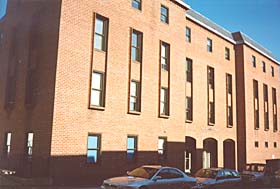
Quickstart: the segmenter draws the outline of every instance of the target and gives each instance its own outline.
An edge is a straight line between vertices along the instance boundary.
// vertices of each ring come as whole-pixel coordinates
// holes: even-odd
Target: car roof
[[[148,168],[152,168],[159,169],[163,167],[160,165],[144,165],[142,167]]]
[[[211,170],[215,171],[224,170],[232,171],[236,171],[236,170],[224,168],[218,167],[220,168],[204,168],[204,170]]]

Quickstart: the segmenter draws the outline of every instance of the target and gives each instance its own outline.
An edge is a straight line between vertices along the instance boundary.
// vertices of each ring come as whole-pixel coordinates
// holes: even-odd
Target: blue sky
[[[193,9],[199,12],[213,21],[219,25],[232,32],[241,31],[249,36],[261,45],[273,53],[273,55],[280,61],[280,0],[183,0]]]
[[[3,17],[6,11],[6,8],[7,0],[0,0],[0,19]]]

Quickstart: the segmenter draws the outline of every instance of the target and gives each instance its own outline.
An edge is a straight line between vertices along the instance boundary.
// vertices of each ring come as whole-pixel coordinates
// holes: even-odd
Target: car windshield
[[[205,178],[216,178],[217,174],[217,170],[206,169],[202,169],[195,174],[196,177]]]
[[[158,169],[150,167],[139,167],[141,168],[137,168],[128,173],[128,176],[139,177],[149,179],[151,179],[153,176],[158,170]]]
[[[246,165],[246,171],[263,172],[265,167],[264,165],[252,164],[250,165]]]

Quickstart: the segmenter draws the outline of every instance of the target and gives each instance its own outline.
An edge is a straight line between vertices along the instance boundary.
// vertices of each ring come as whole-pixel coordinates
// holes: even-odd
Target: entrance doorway
[[[217,140],[213,138],[205,138],[207,139],[203,140],[203,154],[202,152],[203,160],[203,168],[217,167],[218,165],[217,147]]]

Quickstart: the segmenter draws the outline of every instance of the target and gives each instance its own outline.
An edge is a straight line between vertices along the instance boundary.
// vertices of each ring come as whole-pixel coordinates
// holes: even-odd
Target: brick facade
[[[142,11],[132,8],[130,0],[109,1],[95,0],[86,0],[82,2],[64,0],[51,3],[44,1],[9,1],[7,14],[0,22],[0,29],[4,34],[4,40],[0,52],[1,63],[0,68],[0,119],[1,125],[0,130],[1,168],[15,169],[23,176],[51,177],[57,183],[99,183],[105,178],[123,174],[128,170],[144,164],[164,164],[193,172],[207,164],[207,155],[211,166],[238,168],[246,162],[262,162],[267,159],[280,157],[279,149],[272,146],[274,141],[279,141],[279,131],[263,131],[263,108],[262,83],[269,85],[269,115],[272,116],[271,86],[276,88],[279,103],[279,65],[274,61],[246,46],[212,31],[197,21],[186,17],[187,6],[176,0],[164,0],[142,1]],[[90,102],[91,81],[93,70],[104,74],[104,107],[91,107]],[[105,52],[93,48],[95,23],[98,16],[106,17],[108,25],[108,37]],[[259,81],[261,127],[257,132],[251,126],[253,106],[252,82],[253,78]],[[97,134],[101,139],[100,149],[101,154],[97,164],[87,163],[88,134]],[[141,112],[129,112],[130,80],[140,81]],[[141,63],[133,61],[131,57],[131,37],[133,29],[143,34]],[[169,116],[160,116],[160,87],[168,88],[169,95]],[[137,136],[137,159],[133,162],[127,161],[127,136]],[[169,71],[164,71],[160,64],[161,42],[169,44]],[[259,61],[264,60],[267,65],[267,73],[262,75],[259,64],[256,69],[251,68],[250,57],[253,52]],[[158,137],[166,137],[167,156],[163,161],[158,154]],[[28,132],[34,132],[32,159],[27,157],[26,137]],[[186,83],[186,58],[192,59],[192,84]],[[209,98],[215,101],[215,124],[209,124]],[[192,95],[192,120],[186,121],[186,98]],[[168,24],[160,21],[161,4],[168,8],[169,18]],[[5,135],[8,131],[12,133],[11,151],[9,157],[5,156],[7,150]],[[209,82],[208,67],[214,68],[214,91],[208,88]],[[228,94],[226,74],[230,74],[232,78],[232,87],[231,100]],[[228,126],[227,103],[232,105],[232,125]],[[213,41],[213,52],[207,52],[207,37]],[[191,42],[186,41],[186,26],[191,29]],[[255,140],[260,142],[260,148],[256,151],[253,145]],[[274,66],[275,77],[270,77],[270,65]],[[230,59],[225,59],[225,48],[229,49]],[[269,141],[269,148],[264,150],[263,141]],[[190,165],[187,169],[186,158],[190,158]],[[269,125],[272,129],[272,117]],[[15,37],[17,42],[12,42]]]

